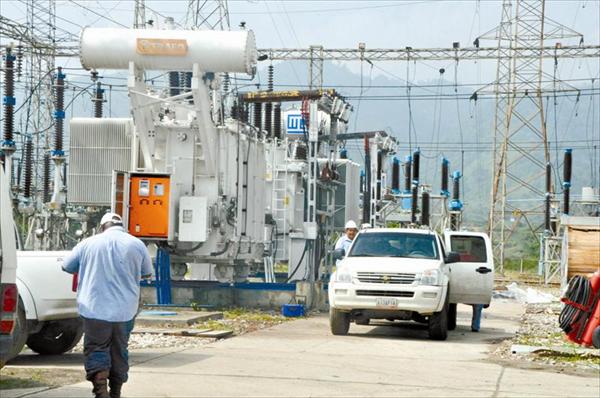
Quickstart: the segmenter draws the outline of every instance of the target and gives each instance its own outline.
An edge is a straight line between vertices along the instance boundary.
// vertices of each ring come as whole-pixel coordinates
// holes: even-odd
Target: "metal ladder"
[[[277,234],[274,240],[277,249],[273,256],[274,260],[281,259],[287,259],[288,257],[286,242],[287,228],[288,230],[287,213],[289,208],[288,183],[288,173],[286,165],[282,167],[273,167],[273,184],[272,207],[274,221],[276,222],[277,228]]]

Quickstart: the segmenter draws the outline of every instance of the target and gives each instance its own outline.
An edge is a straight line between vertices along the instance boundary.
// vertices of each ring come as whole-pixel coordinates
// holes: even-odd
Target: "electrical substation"
[[[566,228],[581,218],[597,217],[600,204],[596,181],[589,181],[581,194],[571,192],[572,181],[581,174],[572,167],[579,150],[567,148],[551,152],[545,108],[556,95],[579,99],[598,95],[597,84],[586,90],[561,81],[542,68],[545,61],[600,59],[600,45],[586,42],[581,34],[546,18],[544,0],[503,0],[500,24],[466,47],[455,41],[449,48],[370,48],[362,42],[355,48],[328,48],[325,43],[307,48],[265,48],[250,26],[231,27],[227,1],[189,1],[185,19],[177,23],[171,16],[160,14],[161,22],[151,21],[148,15],[158,15],[141,0],[133,2],[135,19],[131,28],[100,14],[112,27],[82,26],[78,32],[57,28],[60,4],[26,0],[20,4],[26,12],[25,23],[1,15],[3,126],[1,147],[5,170],[10,177],[20,250],[68,250],[81,240],[97,233],[99,219],[108,211],[122,215],[127,232],[145,241],[155,261],[155,274],[150,285],[156,289],[156,304],[173,304],[179,300],[172,288],[244,287],[250,289],[295,289],[322,290],[334,269],[333,249],[348,219],[370,228],[387,227],[430,228],[438,232],[462,230],[469,207],[462,184],[472,178],[461,165],[428,148],[423,148],[376,124],[368,131],[357,131],[352,121],[358,102],[324,80],[325,62],[396,63],[410,65],[427,62],[458,63],[487,62],[496,65],[496,80],[474,92],[466,101],[476,104],[479,97],[493,97],[495,105],[493,128],[491,192],[479,192],[477,199],[487,206],[487,222],[475,227],[490,234],[499,271],[503,270],[507,248],[519,228],[526,228],[539,243],[539,273],[546,283],[565,282],[568,274]],[[277,63],[306,62],[309,79],[307,86],[280,88],[277,83]],[[109,117],[106,107],[114,86],[103,76],[117,72],[123,75],[121,89],[127,93],[129,117]],[[267,84],[239,84],[254,79],[258,70],[266,70]],[[436,180],[428,180],[423,156],[433,160]],[[89,101],[91,113],[74,113],[74,103]],[[592,125],[592,145],[598,149],[598,125]],[[60,65],[66,59],[81,61],[76,68]]]

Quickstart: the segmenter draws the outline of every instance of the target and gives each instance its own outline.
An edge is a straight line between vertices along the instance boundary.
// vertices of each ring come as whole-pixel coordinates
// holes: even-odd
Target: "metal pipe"
[[[564,158],[563,183],[563,214],[569,214],[570,208],[570,194],[572,171],[572,149],[570,148],[565,149]]]
[[[370,213],[371,207],[371,162],[370,155],[369,138],[365,136],[364,139],[365,161],[365,183],[363,193],[363,223],[370,223],[371,211]]]
[[[383,161],[383,152],[382,150],[378,150],[377,155],[377,170],[376,191],[376,197],[377,205],[379,208],[380,204],[381,198],[382,183]]]

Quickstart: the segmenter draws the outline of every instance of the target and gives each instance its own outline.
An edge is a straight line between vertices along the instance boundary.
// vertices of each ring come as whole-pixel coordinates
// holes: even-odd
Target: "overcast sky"
[[[356,48],[359,42],[364,42],[368,48],[441,47],[451,47],[453,42],[458,41],[463,46],[470,46],[474,38],[498,25],[501,14],[501,0],[474,0],[452,1],[430,0],[380,1],[294,1],[228,0],[231,26],[235,30],[242,20],[255,32],[258,48],[281,47],[307,47],[316,43],[331,48]],[[56,1],[57,27],[76,33],[84,26],[116,26],[120,23],[130,27],[133,22],[133,0],[114,1],[110,0],[82,1]],[[583,34],[587,44],[600,44],[600,0],[546,0],[547,17]],[[148,8],[146,18],[162,24],[165,16],[173,16],[177,22],[183,23],[189,1],[175,0],[164,1],[146,0]],[[22,1],[2,0],[0,4],[2,14],[22,22],[26,22],[26,7]],[[472,61],[459,71],[459,80],[476,73],[483,73],[483,81],[493,77],[494,61],[484,63],[483,69],[475,68]],[[598,75],[598,60],[588,61],[586,65],[579,61],[565,61],[566,64],[573,62],[571,74],[577,75],[579,69],[584,69],[583,75]],[[441,63],[424,64],[417,72],[415,79],[430,79],[436,76]],[[404,74],[404,66],[397,63],[383,63],[382,67],[391,73]],[[354,71],[360,71],[360,64],[355,62],[347,65]],[[73,58],[67,66],[78,66],[78,60]],[[376,68],[372,74],[383,74],[382,70]],[[35,1],[41,6],[48,3],[44,1]]]

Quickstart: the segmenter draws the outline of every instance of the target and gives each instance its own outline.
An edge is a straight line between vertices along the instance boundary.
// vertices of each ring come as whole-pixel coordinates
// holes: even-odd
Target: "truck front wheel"
[[[455,330],[457,325],[457,304],[449,304],[448,311],[448,330]]]
[[[330,307],[330,328],[333,335],[345,335],[348,333],[350,324],[350,318],[349,314],[335,309]]]
[[[446,297],[446,301],[442,310],[442,311],[434,313],[429,317],[428,329],[429,333],[429,337],[434,340],[446,340],[448,332],[448,317],[449,307],[448,300]]]
[[[79,318],[56,321],[52,321],[45,324],[39,332],[29,336],[27,343],[28,347],[38,354],[45,355],[56,355],[64,353],[72,349],[78,343],[82,336],[83,332],[82,322]]]

